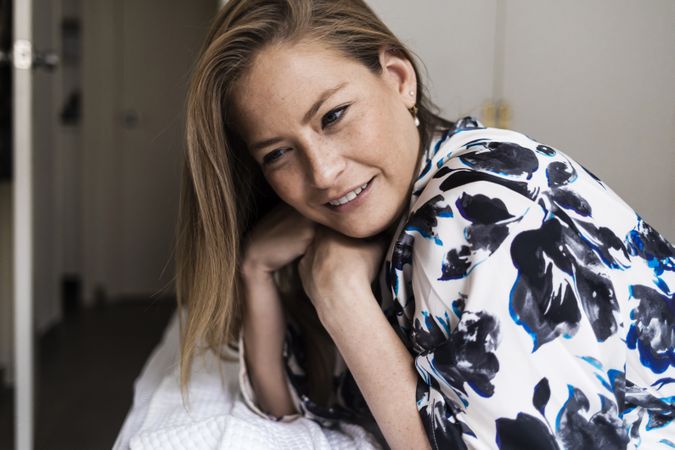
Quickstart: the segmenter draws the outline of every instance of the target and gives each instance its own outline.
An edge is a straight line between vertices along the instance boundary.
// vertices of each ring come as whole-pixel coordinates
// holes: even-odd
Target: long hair
[[[231,104],[233,86],[249,69],[256,54],[267,45],[281,43],[294,43],[306,39],[313,39],[364,65],[375,74],[383,73],[378,56],[381,49],[396,52],[411,62],[417,75],[417,100],[421,149],[426,148],[435,129],[452,128],[454,124],[440,117],[429,100],[416,63],[411,53],[362,0],[230,0],[220,10],[209,31],[193,73],[187,99],[186,150],[183,170],[176,247],[176,287],[179,312],[187,305],[187,317],[181,328],[181,385],[184,391],[189,380],[190,368],[195,355],[208,348],[219,353],[225,345],[232,345],[237,341],[242,321],[243,307],[238,268],[241,254],[240,245],[243,236],[274,202],[278,201],[234,129]],[[296,312],[294,319],[304,324],[303,332],[322,334],[311,309]],[[326,371],[326,355],[310,356],[308,373]],[[318,338],[306,339],[312,345]]]

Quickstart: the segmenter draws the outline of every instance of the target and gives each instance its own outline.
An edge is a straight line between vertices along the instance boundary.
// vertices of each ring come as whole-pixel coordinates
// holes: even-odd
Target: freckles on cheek
[[[353,146],[357,147],[358,151],[369,151],[368,147],[377,142],[377,137],[381,128],[380,122],[376,112],[361,114],[359,117],[355,118],[354,126],[349,127],[345,134],[345,139]]]

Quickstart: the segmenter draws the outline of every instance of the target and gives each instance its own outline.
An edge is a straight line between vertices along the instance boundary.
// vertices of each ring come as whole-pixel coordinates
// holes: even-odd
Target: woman
[[[673,444],[673,294],[675,262],[673,247],[591,173],[559,151],[513,131],[486,128],[471,117],[452,123],[433,113],[411,55],[361,0],[241,0],[227,2],[211,29],[194,74],[188,101],[188,146],[182,196],[178,250],[178,296],[190,308],[183,339],[182,367],[184,384],[194,355],[202,342],[215,350],[238,339],[242,364],[241,389],[250,408],[268,418],[287,421],[303,415],[330,427],[336,421],[364,421],[371,413],[388,444],[394,448],[619,448]]]

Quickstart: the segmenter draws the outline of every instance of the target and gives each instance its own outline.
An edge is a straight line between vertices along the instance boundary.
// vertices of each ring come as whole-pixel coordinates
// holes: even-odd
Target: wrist
[[[264,265],[255,259],[247,258],[241,264],[239,269],[240,275],[245,283],[260,283],[273,282],[273,271],[270,270]]]
[[[242,287],[244,291],[244,299],[249,308],[259,304],[262,308],[267,308],[272,300],[279,302],[277,286],[273,276],[273,273],[256,266],[242,265],[239,270]]]
[[[333,330],[341,329],[344,323],[354,321],[381,311],[377,300],[368,284],[360,284],[344,285],[333,295],[324,297],[321,302],[314,302],[317,314],[322,324],[331,334]]]
[[[322,297],[335,301],[345,302],[363,297],[363,296],[372,294],[372,289],[367,277],[358,272],[353,273],[333,273],[329,282],[324,283],[321,289],[326,294]]]

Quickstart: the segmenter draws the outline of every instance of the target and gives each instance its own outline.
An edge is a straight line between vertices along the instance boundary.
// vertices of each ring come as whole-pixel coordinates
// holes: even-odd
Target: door
[[[113,300],[172,294],[173,265],[172,250],[178,203],[182,152],[184,143],[184,100],[191,67],[218,5],[216,0],[185,1],[127,0],[115,2],[92,0],[83,3],[84,29],[84,62],[83,147],[86,151],[83,162],[84,210],[84,299],[102,297]]]
[[[31,70],[32,60],[32,0],[14,2],[13,39],[13,73],[13,109],[12,114],[13,134],[13,222],[14,240],[13,257],[14,285],[14,310],[15,406],[15,447],[20,450],[31,449],[33,445],[34,349],[33,304],[33,234],[33,212],[32,119],[33,79]]]
[[[122,183],[118,184],[120,206],[118,211],[120,247],[119,285],[109,288],[114,297],[131,297],[141,294],[172,294],[174,267],[171,253],[177,216],[181,167],[184,144],[184,101],[191,68],[218,5],[215,0],[186,1],[182,0],[145,1],[126,0],[116,2],[122,9],[119,39],[122,61],[119,67],[121,120],[117,121],[117,134],[119,138],[119,167]]]

